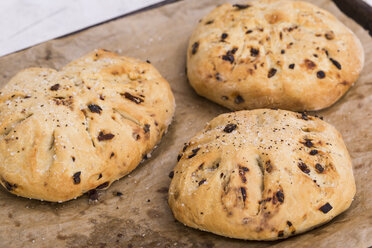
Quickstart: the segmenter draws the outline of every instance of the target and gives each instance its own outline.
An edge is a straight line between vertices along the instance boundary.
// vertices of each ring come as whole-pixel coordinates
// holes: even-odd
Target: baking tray
[[[0,188],[0,247],[232,247],[346,247],[367,247],[372,245],[372,133],[372,45],[371,38],[363,28],[347,17],[329,0],[315,0],[310,2],[330,11],[355,32],[362,42],[366,56],[365,67],[359,79],[346,95],[332,107],[317,113],[341,132],[352,158],[357,188],[355,199],[349,210],[335,218],[331,222],[309,232],[283,240],[270,242],[245,241],[226,238],[186,227],[174,219],[167,203],[167,193],[170,181],[168,174],[175,167],[177,155],[183,144],[204,127],[205,123],[218,115],[230,111],[197,95],[188,84],[185,73],[185,56],[189,37],[200,19],[217,5],[227,1],[216,0],[186,0],[172,3],[114,20],[59,39],[52,40],[23,51],[0,58],[0,85],[2,86],[21,69],[34,66],[58,68],[96,48],[104,48],[128,56],[150,61],[169,82],[176,98],[177,107],[174,121],[159,146],[153,153],[151,158],[142,164],[129,175],[116,182],[106,191],[99,192],[99,202],[91,203],[86,195],[75,200],[60,204],[44,202],[17,197]],[[117,196],[118,191],[124,194]]]

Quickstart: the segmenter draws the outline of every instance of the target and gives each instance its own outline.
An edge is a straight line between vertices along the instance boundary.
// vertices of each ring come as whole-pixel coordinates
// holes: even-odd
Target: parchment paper
[[[167,192],[170,181],[168,175],[175,165],[177,154],[182,145],[200,130],[207,121],[228,110],[198,96],[187,83],[185,72],[185,55],[188,38],[199,19],[225,0],[185,0],[145,12],[126,17],[59,39],[53,40],[20,52],[0,58],[0,83],[2,87],[18,70],[33,66],[60,68],[70,61],[83,55],[96,48],[103,48],[144,60],[149,59],[169,82],[175,95],[177,104],[175,119],[168,133],[148,161],[141,165],[128,176],[116,182],[106,191],[100,193],[99,202],[95,204],[89,203],[87,195],[63,204],[42,202],[18,197],[0,189],[0,247],[267,247],[273,245],[277,247],[367,247],[372,245],[372,74],[372,42],[366,31],[340,12],[330,0],[314,0],[313,3],[330,11],[355,32],[362,42],[366,53],[365,67],[358,81],[345,96],[333,106],[319,113],[328,122],[334,125],[342,134],[352,158],[357,187],[357,193],[350,209],[327,224],[307,233],[281,241],[271,242],[253,242],[230,239],[191,229],[174,220],[167,203]],[[124,194],[120,197],[115,195],[118,190]]]

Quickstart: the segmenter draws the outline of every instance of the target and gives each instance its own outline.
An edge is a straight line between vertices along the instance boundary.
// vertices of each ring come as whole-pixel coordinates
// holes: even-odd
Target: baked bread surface
[[[199,133],[184,146],[178,157],[179,161],[174,170],[169,192],[169,204],[176,219],[188,226],[233,238],[253,240],[273,240],[283,238],[306,231],[329,221],[349,207],[355,194],[355,185],[350,157],[340,134],[334,127],[318,118],[304,114],[281,110],[258,109],[258,110],[245,111],[223,114],[215,118]]]
[[[59,71],[45,68],[29,68],[20,72],[1,90],[0,101],[0,182],[9,192],[21,196],[50,201],[64,201],[75,198],[92,189],[105,189],[114,181],[131,172],[161,139],[172,119],[175,107],[174,98],[168,83],[151,64],[127,57],[122,57],[104,50],[97,50],[72,62]]]
[[[359,39],[344,25],[330,13],[307,2],[278,0],[262,0],[233,5],[225,3],[216,8],[201,20],[190,38],[187,54],[187,73],[189,81],[198,94],[230,109],[236,110],[262,108],[277,108],[298,111],[323,109],[335,103],[351,86],[357,79],[362,69],[364,61],[364,53]]]

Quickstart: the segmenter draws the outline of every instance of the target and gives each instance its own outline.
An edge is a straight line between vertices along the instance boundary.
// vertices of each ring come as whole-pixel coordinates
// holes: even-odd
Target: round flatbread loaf
[[[98,50],[72,62],[59,71],[43,68],[29,68],[20,72],[1,90],[0,99],[0,182],[9,192],[21,196],[50,201],[64,201],[75,198],[92,189],[105,189],[114,181],[131,172],[161,139],[172,119],[175,107],[174,98],[168,83],[151,64],[127,57],[120,57],[113,53],[102,50]]]
[[[303,232],[329,221],[349,207],[355,194],[355,185],[350,157],[340,134],[334,127],[315,117],[282,110],[259,109],[250,111],[242,111],[220,115],[214,119],[184,147],[178,157],[179,161],[173,172],[173,177],[169,191],[169,204],[176,219],[188,226],[229,237],[253,240],[272,240],[279,239]]]
[[[323,109],[333,104],[346,92],[357,79],[362,69],[364,61],[364,54],[360,41],[349,29],[328,12],[309,3],[280,0],[254,1],[236,5],[224,4],[218,7],[202,19],[190,38],[187,56],[187,73],[190,83],[198,94],[226,107],[235,110],[261,108],[278,108],[298,111]]]

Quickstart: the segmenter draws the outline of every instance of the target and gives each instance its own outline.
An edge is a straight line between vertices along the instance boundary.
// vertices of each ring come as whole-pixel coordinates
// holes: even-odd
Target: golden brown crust
[[[223,4],[204,17],[195,30],[190,39],[187,55],[187,72],[190,83],[199,94],[230,109],[278,108],[298,111],[323,109],[333,104],[346,92],[357,79],[362,69],[364,61],[363,49],[359,40],[352,32],[328,12],[309,3],[280,0],[247,2],[246,8],[241,8],[228,4]]]
[[[174,98],[169,85],[152,65],[102,50],[97,50],[72,62],[59,71],[43,68],[30,68],[20,72],[2,89],[0,97],[0,183],[12,193],[21,196],[50,201],[65,201],[77,197],[91,189],[108,187],[111,183],[132,171],[160,140],[171,121],[174,111]]]
[[[348,208],[355,194],[355,185],[350,157],[340,134],[335,128],[318,118],[288,111],[260,109],[249,111],[242,111],[220,115],[214,119],[181,150],[169,191],[169,204],[176,219],[189,226],[229,237],[253,240],[273,240],[283,238],[306,231],[328,221]]]

